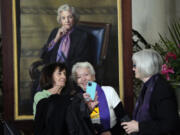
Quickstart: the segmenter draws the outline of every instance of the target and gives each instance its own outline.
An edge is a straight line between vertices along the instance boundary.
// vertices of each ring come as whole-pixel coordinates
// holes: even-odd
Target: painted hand
[[[58,30],[58,31],[54,40],[55,43],[59,41],[62,36],[63,36],[67,33],[67,29],[64,27],[60,27]]]

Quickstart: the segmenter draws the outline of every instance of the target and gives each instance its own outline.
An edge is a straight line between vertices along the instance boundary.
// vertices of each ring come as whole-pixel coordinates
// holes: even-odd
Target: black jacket
[[[93,59],[95,54],[93,52],[93,48],[94,48],[92,44],[91,45],[91,40],[92,36],[86,32],[77,27],[76,26],[70,35],[70,47],[68,55],[65,63],[69,71],[71,70],[72,65],[76,63],[76,62],[83,61],[88,61],[93,64]],[[49,37],[47,42],[43,48],[41,52],[41,57],[43,60],[45,64],[53,63],[57,61],[56,60],[58,50],[61,40],[61,39],[55,44],[54,48],[50,51],[48,51],[48,48],[47,48],[49,44],[55,37],[57,33],[59,28],[54,28],[56,29],[53,29]]]
[[[72,97],[65,95],[53,95],[48,98],[45,98],[38,102],[37,109],[35,119],[35,135],[94,135],[94,130],[89,115],[89,111],[85,103],[81,94],[76,94],[76,95]]]
[[[155,84],[154,89],[151,96],[150,102],[150,106],[149,110],[152,120],[148,121],[144,121],[139,123],[139,125],[140,135],[162,135],[175,134],[179,135],[180,133],[178,128],[180,128],[179,122],[179,118],[178,114],[176,98],[174,92],[172,88],[167,82],[168,81],[164,80],[160,75]]]

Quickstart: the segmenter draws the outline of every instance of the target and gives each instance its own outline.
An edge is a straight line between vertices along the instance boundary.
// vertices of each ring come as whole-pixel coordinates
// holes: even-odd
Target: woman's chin
[[[86,91],[86,87],[84,86],[81,87],[83,91]]]
[[[67,31],[68,31],[72,29],[72,26],[68,26],[70,25],[66,26],[65,27]]]

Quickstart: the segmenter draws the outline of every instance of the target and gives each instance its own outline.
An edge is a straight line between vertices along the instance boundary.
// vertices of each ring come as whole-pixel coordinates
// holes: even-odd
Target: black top
[[[60,95],[53,95],[48,98],[45,98],[39,101],[36,112],[35,121],[35,135],[94,135],[93,125],[92,124],[90,120],[89,113],[89,111],[86,105],[83,101],[83,98],[81,94],[75,94],[74,96]]]
[[[93,48],[94,48],[91,43],[91,35],[90,35],[86,32],[76,27],[75,26],[71,34],[70,35],[70,47],[68,55],[66,60],[65,63],[70,73],[72,65],[76,63],[76,62],[83,61],[88,61],[93,64],[93,59],[95,54],[93,52]],[[48,51],[48,46],[50,42],[54,39],[57,33],[59,28],[54,28],[56,29],[53,29],[49,37],[47,42],[44,46],[41,53],[41,57],[43,60],[45,64],[53,63],[56,62],[56,59],[59,47],[61,40],[61,39],[57,42],[52,50]]]
[[[123,132],[124,132],[124,130],[121,125],[121,119],[125,116],[127,115],[124,110],[122,103],[121,101],[114,109],[115,114],[117,119],[117,123],[114,127],[110,129],[112,135],[118,135]]]
[[[139,134],[142,135],[166,135],[172,133],[176,134],[174,133],[178,134],[176,135],[180,134],[180,132],[178,131],[180,127],[179,123],[179,119],[177,105],[176,97],[175,96],[174,91],[167,81],[159,75],[159,77],[155,83],[154,89],[152,93],[150,101],[150,105],[149,112],[152,119],[153,120],[144,121],[139,123]],[[149,87],[151,86],[147,85],[145,85]]]

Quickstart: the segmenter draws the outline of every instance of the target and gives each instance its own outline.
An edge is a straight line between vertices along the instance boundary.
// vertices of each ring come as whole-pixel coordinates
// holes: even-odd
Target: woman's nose
[[[69,22],[69,18],[66,18],[65,21],[68,22]]]
[[[61,78],[64,78],[65,80],[66,76],[64,73],[62,76],[61,74]]]
[[[83,81],[87,80],[86,79],[85,75],[84,77],[83,75],[81,79],[83,80],[81,81]]]

